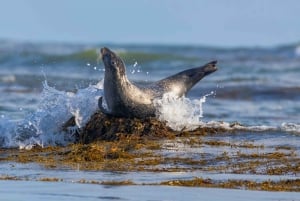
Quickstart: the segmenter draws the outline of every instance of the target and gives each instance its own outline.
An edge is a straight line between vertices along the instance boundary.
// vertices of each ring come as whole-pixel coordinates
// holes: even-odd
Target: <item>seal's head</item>
[[[101,48],[101,53],[103,62],[105,66],[105,71],[108,72],[113,73],[120,76],[125,75],[125,65],[122,59],[109,49],[105,47]]]

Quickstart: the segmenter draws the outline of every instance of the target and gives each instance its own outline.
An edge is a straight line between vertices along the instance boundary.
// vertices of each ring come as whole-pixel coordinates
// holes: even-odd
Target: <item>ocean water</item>
[[[260,131],[269,130],[288,133],[292,135],[300,135],[300,46],[294,45],[270,48],[238,48],[232,49],[190,46],[126,45],[106,45],[115,51],[126,61],[128,78],[137,83],[152,82],[173,74],[185,69],[202,65],[212,60],[218,60],[219,70],[200,81],[185,98],[178,100],[167,98],[158,101],[158,118],[168,121],[169,125],[175,129],[180,129],[189,125],[191,129],[201,124],[226,127],[233,122],[237,122],[237,126],[232,128]],[[99,48],[105,46],[100,44],[67,44],[45,43],[26,43],[10,41],[0,41],[0,147],[29,147],[34,144],[46,145],[53,144],[65,144],[72,140],[72,135],[64,135],[63,139],[59,133],[60,126],[72,116],[77,116],[76,121],[78,128],[84,126],[91,114],[97,110],[97,99],[103,94],[102,85],[104,74],[104,67],[99,56]],[[169,111],[173,111],[170,115]]]
[[[127,66],[127,73],[130,80],[143,84],[152,82],[186,69],[199,66],[213,60],[218,60],[218,70],[200,81],[185,97],[178,99],[169,96],[156,101],[159,119],[167,121],[168,125],[175,130],[187,129],[191,130],[199,126],[221,127],[237,132],[243,132],[239,139],[249,138],[265,145],[280,144],[295,147],[298,154],[300,152],[300,44],[294,44],[270,48],[233,48],[229,49],[214,47],[188,46],[132,45],[98,44],[30,43],[2,40],[0,46],[0,148],[7,148],[16,147],[29,149],[36,144],[43,146],[52,145],[60,146],[73,142],[73,131],[78,128],[83,127],[90,117],[98,108],[97,103],[99,98],[103,93],[103,87],[104,67],[99,56],[100,47],[106,46],[117,52],[124,59]],[[98,197],[96,192],[89,197],[85,194],[75,198],[112,200],[116,198],[111,195],[113,192],[134,191],[134,187],[107,188],[107,197]],[[71,116],[75,116],[76,126],[62,135],[61,127]],[[60,191],[46,195],[52,198],[70,199],[68,195]],[[8,182],[2,181],[3,185],[11,185],[13,189],[22,184],[12,181]],[[155,191],[157,187],[140,187],[142,192]],[[199,190],[190,189],[190,195],[193,199],[197,197]],[[27,194],[43,198],[39,192],[32,190]],[[32,186],[41,185],[31,181],[24,185]],[[13,195],[8,191],[0,190],[0,194]],[[23,190],[19,189],[14,196],[23,195]],[[252,195],[244,194],[246,200],[252,200]],[[80,184],[64,188],[82,188]],[[228,200],[235,200],[230,194],[227,190]],[[163,194],[173,188],[164,187]],[[164,200],[163,196],[157,199],[154,195],[153,200]],[[262,199],[269,199],[268,194],[264,194]],[[288,194],[288,198],[293,198],[295,194]],[[175,196],[174,200],[185,200]],[[118,199],[128,199],[119,195]],[[252,135],[245,135],[248,131]],[[46,185],[45,189],[52,188]],[[272,194],[274,201],[276,195]],[[129,200],[134,200],[132,195]],[[52,184],[56,186],[62,184]]]

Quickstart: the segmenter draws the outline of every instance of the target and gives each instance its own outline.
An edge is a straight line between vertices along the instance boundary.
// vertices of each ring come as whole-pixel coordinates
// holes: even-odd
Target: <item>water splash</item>
[[[136,60],[134,64],[133,64],[131,69],[130,70],[131,74],[141,73],[142,71],[140,64],[139,66],[137,61]]]
[[[167,125],[174,130],[178,131],[183,130],[193,130],[197,128],[204,123],[200,120],[203,116],[203,105],[206,101],[206,97],[215,94],[212,91],[211,93],[203,96],[202,98],[193,100],[185,97],[178,97],[171,93],[164,94],[163,98],[154,100],[154,104],[157,110],[156,114],[159,120],[166,122]]]
[[[74,139],[73,135],[75,130],[80,128],[85,125],[91,116],[98,108],[97,103],[99,97],[103,95],[103,82],[101,81],[96,85],[91,85],[84,89],[80,89],[75,93],[56,90],[55,88],[49,86],[45,80],[38,107],[36,111],[28,115],[22,120],[18,122],[14,122],[5,117],[1,117],[0,122],[0,147],[16,147],[29,149],[36,145],[42,146],[55,145],[65,145],[73,141]],[[66,131],[62,131],[63,126],[73,115],[75,118],[76,126]]]
[[[170,128],[176,131],[186,130],[188,131],[193,130],[197,128],[202,127],[220,128],[229,131],[240,131],[261,132],[270,131],[291,133],[294,134],[300,134],[300,125],[296,123],[283,123],[277,126],[263,125],[243,125],[237,122],[212,121],[206,122],[202,121],[203,119],[203,104],[205,103],[208,96],[215,95],[215,91],[205,95],[199,99],[192,100],[188,98],[184,97],[178,97],[174,95],[169,93],[164,95],[162,98],[154,100],[154,104],[157,110],[156,116],[160,121],[164,121]]]

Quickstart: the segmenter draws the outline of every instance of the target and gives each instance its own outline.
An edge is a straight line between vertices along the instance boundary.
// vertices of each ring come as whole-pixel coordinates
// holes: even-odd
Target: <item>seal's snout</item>
[[[108,48],[104,47],[103,48],[102,47],[100,51],[102,55],[102,56],[107,54],[111,52]]]
[[[113,57],[114,53],[108,48],[106,47],[102,47],[100,51],[102,60],[105,62],[105,60],[109,60]]]

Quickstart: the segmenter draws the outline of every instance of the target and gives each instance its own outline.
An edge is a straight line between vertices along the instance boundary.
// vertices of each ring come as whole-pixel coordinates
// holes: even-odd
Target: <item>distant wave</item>
[[[98,55],[96,50],[94,49],[87,49],[89,50],[84,50],[79,52],[68,54],[53,54],[38,52],[32,52],[24,50],[25,51],[15,52],[9,52],[3,53],[0,57],[0,64],[15,65],[36,66],[51,64],[52,65],[64,63],[85,63],[87,62],[96,63]]]
[[[0,56],[0,65],[3,64],[23,65],[28,66],[28,65],[32,66],[41,65],[41,64],[45,65],[52,64],[50,65],[66,64],[70,64],[70,65],[75,63],[82,64],[91,63],[89,64],[94,65],[100,62],[99,49],[93,49],[88,49],[73,53],[69,54],[56,54],[44,53],[33,51],[34,52],[26,51],[27,50],[16,53],[14,52],[8,52]],[[134,52],[124,51],[117,51],[120,57],[121,57],[127,62],[133,63],[133,62],[137,61],[140,63],[145,63],[150,61],[177,60],[188,60],[192,61],[198,58],[189,58],[181,56],[170,54],[148,53],[138,52],[139,51]]]
[[[259,125],[249,126],[240,124],[237,122],[233,123],[225,122],[221,122],[212,121],[208,122],[203,122],[201,126],[204,127],[222,128],[223,129],[229,131],[241,131],[260,132],[272,131],[277,132],[283,132],[295,134],[299,134],[300,136],[300,124],[294,123],[289,123],[285,122],[280,125],[276,126]]]
[[[225,61],[243,61],[257,59],[255,60],[279,61],[283,59],[299,59],[299,44],[295,44],[270,48],[251,47],[247,48],[224,48],[212,47],[190,46],[179,46],[155,45],[151,46],[143,45],[107,45],[118,52],[121,57],[130,62],[136,61],[143,63],[151,61],[176,60],[193,62],[194,61],[215,59],[217,54],[219,59]],[[34,65],[62,63],[88,63],[96,64],[99,60],[99,49],[105,45],[98,44],[92,44],[88,45],[72,44],[46,43],[26,43],[2,40],[0,43],[0,64],[29,65]]]

